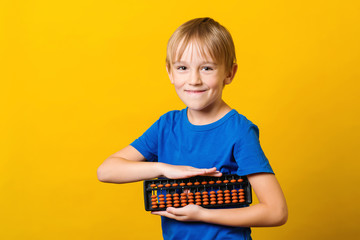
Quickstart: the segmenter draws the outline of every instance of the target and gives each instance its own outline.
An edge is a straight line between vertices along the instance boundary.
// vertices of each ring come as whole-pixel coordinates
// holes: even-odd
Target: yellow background
[[[1,135],[0,168],[0,239],[161,239],[160,218],[144,211],[142,182],[123,185],[102,183],[97,180],[96,169],[107,157],[130,143],[139,136],[161,115],[168,111],[184,107],[169,81],[165,69],[165,53],[167,40],[175,29],[184,22],[196,17],[212,17],[230,30],[235,41],[239,70],[233,83],[224,90],[224,100],[259,126],[261,144],[274,169],[286,196],[289,209],[289,220],[285,226],[274,228],[253,228],[253,239],[358,239],[359,199],[359,121],[360,5],[358,1],[231,1],[227,0],[219,1],[53,1],[37,0],[29,1],[1,0],[0,5],[0,127]]]

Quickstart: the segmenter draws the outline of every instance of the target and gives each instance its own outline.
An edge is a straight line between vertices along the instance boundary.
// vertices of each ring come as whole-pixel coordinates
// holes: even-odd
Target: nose
[[[200,73],[198,71],[194,70],[195,71],[191,71],[191,73],[189,77],[188,82],[191,85],[200,85],[202,83]]]

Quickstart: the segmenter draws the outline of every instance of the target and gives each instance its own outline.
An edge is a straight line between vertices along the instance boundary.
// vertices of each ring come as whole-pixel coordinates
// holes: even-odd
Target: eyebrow
[[[176,61],[178,62],[173,62],[173,65],[180,64],[189,64],[187,62],[181,61]],[[203,65],[201,64],[207,64],[218,65],[214,62],[202,62],[199,64]]]

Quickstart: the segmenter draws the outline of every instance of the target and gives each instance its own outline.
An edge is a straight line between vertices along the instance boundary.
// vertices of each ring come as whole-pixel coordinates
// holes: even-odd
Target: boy
[[[163,239],[251,239],[250,232],[250,226],[276,226],[284,224],[287,219],[287,205],[283,194],[270,165],[261,148],[259,141],[259,131],[257,126],[233,109],[222,100],[222,93],[224,86],[230,84],[235,75],[237,68],[234,45],[230,33],[222,26],[211,18],[198,18],[186,22],[176,30],[169,40],[167,49],[166,68],[171,82],[174,86],[178,95],[187,107],[180,111],[170,111],[159,118],[143,135],[128,146],[107,158],[98,169],[98,177],[101,182],[124,183],[162,177],[176,179],[202,175],[219,177],[223,174],[237,174],[242,176],[246,174],[260,203],[251,206],[240,208],[214,209],[206,209],[196,205],[190,205],[180,208],[169,207],[166,211],[158,211],[152,213],[162,216]]]

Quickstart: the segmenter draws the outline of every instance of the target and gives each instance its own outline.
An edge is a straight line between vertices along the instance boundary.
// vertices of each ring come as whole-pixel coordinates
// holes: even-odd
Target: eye
[[[211,67],[205,66],[201,69],[207,71],[213,70]]]
[[[181,66],[177,67],[177,70],[185,71],[187,68],[184,66]]]

